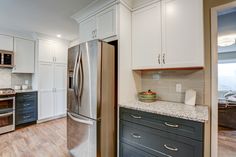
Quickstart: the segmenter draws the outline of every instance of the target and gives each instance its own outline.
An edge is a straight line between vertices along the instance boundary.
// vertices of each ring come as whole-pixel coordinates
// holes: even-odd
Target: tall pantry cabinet
[[[68,44],[63,42],[55,41],[42,40],[38,40],[38,79],[37,77],[39,96],[38,117],[39,121],[43,121],[66,115],[66,90],[67,68],[67,56]]]

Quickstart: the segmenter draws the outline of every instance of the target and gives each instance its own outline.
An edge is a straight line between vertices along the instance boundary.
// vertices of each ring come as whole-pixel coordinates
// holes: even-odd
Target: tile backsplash
[[[0,88],[14,88],[15,85],[20,85],[25,84],[25,80],[28,80],[30,87],[32,84],[32,74],[12,74],[12,69],[6,68],[0,68]]]
[[[199,104],[204,104],[204,73],[203,69],[198,71],[157,71],[153,72],[149,71],[150,72],[143,71],[142,74],[142,91],[146,91],[150,89],[157,92],[159,99],[160,100],[178,102],[184,102],[185,95],[185,91],[189,89],[193,89],[193,90],[197,91],[197,98],[196,103]],[[176,84],[181,84],[182,86],[182,91],[180,92],[176,92]]]

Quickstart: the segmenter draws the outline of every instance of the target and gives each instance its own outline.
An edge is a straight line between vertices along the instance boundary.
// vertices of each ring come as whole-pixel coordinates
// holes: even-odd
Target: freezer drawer
[[[68,143],[67,141],[68,148],[70,152],[73,157],[97,157],[97,154],[99,154],[99,149],[96,147],[100,146],[97,144],[99,140],[98,135],[98,129],[100,124],[97,121],[89,119],[73,113],[68,112],[67,121],[67,135]]]

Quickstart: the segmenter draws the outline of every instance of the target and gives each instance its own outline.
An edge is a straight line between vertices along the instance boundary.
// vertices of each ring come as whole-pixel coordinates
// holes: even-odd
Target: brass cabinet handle
[[[141,119],[143,117],[140,116],[130,115],[132,118],[137,119]]]
[[[177,152],[175,151],[178,151],[178,148],[174,147],[171,147],[166,144],[164,144],[164,147],[168,150]]]
[[[131,134],[133,138],[140,139],[141,137],[141,136],[135,133],[133,133]]]
[[[170,124],[167,122],[164,123],[164,124],[169,127],[175,128],[179,128],[179,125],[174,124]]]

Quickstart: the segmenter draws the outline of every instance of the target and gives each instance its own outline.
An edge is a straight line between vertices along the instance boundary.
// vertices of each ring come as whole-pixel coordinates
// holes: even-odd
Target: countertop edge
[[[157,110],[145,109],[140,108],[132,106],[121,104],[119,104],[119,109],[120,107],[134,110],[145,112],[156,114],[162,115],[164,116],[168,116],[172,117],[177,118],[188,120],[202,123],[206,123],[209,119],[209,108],[206,106],[208,112],[207,114],[207,118],[198,118],[187,116],[168,113],[160,112]],[[198,106],[204,106],[202,105],[195,105]],[[129,102],[128,104],[130,104]]]

